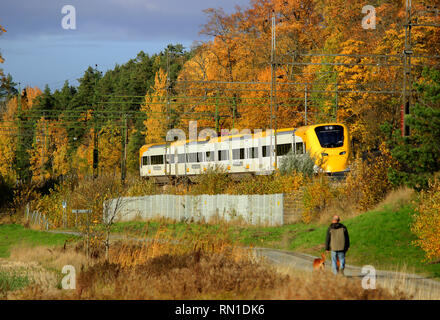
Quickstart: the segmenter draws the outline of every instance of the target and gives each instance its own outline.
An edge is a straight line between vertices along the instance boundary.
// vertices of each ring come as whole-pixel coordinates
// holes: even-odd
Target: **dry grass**
[[[364,211],[358,209],[355,202],[348,199],[336,199],[336,201],[333,201],[320,212],[316,221],[319,224],[328,224],[331,220],[334,215],[338,215],[344,220],[358,216],[364,213]],[[406,187],[402,187],[395,190],[390,191],[386,196],[375,208],[380,209],[386,206],[390,207],[394,210],[398,210],[403,206],[409,204],[413,200],[414,194],[414,190]]]
[[[410,297],[415,300],[440,300],[440,287],[437,282],[437,286],[431,281],[427,279],[426,285],[422,286],[420,281],[416,282],[409,279],[405,274],[415,274],[414,270],[404,266],[393,271],[400,274],[400,276],[393,278],[387,278],[380,281],[380,285],[385,288],[392,293],[403,292]]]
[[[58,282],[58,278],[54,273],[49,271],[36,262],[30,262],[10,261],[1,259],[0,262],[0,272],[9,273],[23,277],[29,280],[32,287],[37,287],[46,292],[52,292],[56,287]],[[0,292],[0,298],[13,299],[17,299],[16,292],[12,291],[6,292]]]
[[[386,288],[378,286],[373,290],[366,290],[362,288],[361,280],[357,279],[353,279],[341,276],[335,276],[330,272],[326,271],[320,272],[311,272],[294,270],[287,268],[278,268],[277,272],[289,275],[289,281],[273,293],[273,299],[290,300],[385,300],[408,299],[412,298],[402,291],[396,290],[391,292]]]
[[[38,282],[24,289],[11,293],[7,298],[16,299],[302,299],[348,299],[352,300],[367,299],[408,299],[413,297],[395,289],[380,288],[373,290],[364,290],[359,279],[354,280],[341,277],[335,277],[328,273],[316,273],[282,270],[257,259],[250,249],[238,246],[228,237],[227,226],[218,229],[218,234],[185,234],[176,241],[163,229],[159,228],[153,239],[145,237],[144,241],[116,241],[110,246],[109,261],[104,261],[104,248],[96,248],[92,259],[85,259],[81,245],[69,245],[65,248],[56,248],[38,247],[34,248],[14,247],[11,251],[10,259],[28,265],[33,265],[39,268],[43,267],[47,271],[45,277],[52,277],[50,281]],[[75,266],[77,273],[77,290],[65,290],[57,289],[62,276],[60,270],[67,264]],[[146,225],[145,235],[149,234]]]
[[[66,249],[59,247],[60,248],[41,246],[37,247],[19,246],[11,248],[10,260],[25,263],[37,263],[46,268],[60,270],[66,265],[72,265],[78,270],[87,263],[87,259],[81,250],[72,246],[67,246]]]
[[[227,245],[221,246],[210,246],[198,245],[191,247],[168,243],[120,243],[111,246],[110,258],[109,262],[99,259],[95,260],[87,267],[82,267],[77,278],[77,289],[72,291],[50,289],[35,285],[15,293],[14,298],[27,299],[348,299],[352,300],[365,299],[400,299],[409,297],[399,292],[390,293],[387,289],[363,290],[360,282],[326,273],[295,272],[273,267],[255,258],[248,250]],[[57,265],[61,261],[57,259],[51,265]]]
[[[381,208],[385,206],[389,206],[394,209],[398,209],[405,205],[410,203],[413,199],[416,192],[412,189],[407,187],[401,187],[401,188],[394,190],[390,191],[384,199],[384,200],[380,202],[377,206],[377,208]]]

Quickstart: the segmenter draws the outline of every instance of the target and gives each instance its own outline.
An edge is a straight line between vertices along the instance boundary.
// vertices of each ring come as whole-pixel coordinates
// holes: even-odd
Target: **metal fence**
[[[30,205],[28,204],[26,205],[25,214],[26,220],[32,225],[37,225],[44,229],[48,230],[51,227],[53,227],[53,224],[47,219],[45,215],[35,210],[31,211],[30,209]]]
[[[110,200],[108,207],[109,212],[117,212],[117,221],[130,221],[136,219],[168,218],[178,221],[208,221],[216,219],[221,219],[229,222],[236,220],[240,220],[246,223],[254,225],[263,225],[274,226],[283,224],[283,194],[255,195],[202,195],[198,196],[182,195],[156,195],[137,197],[128,197],[120,199],[114,199]]]

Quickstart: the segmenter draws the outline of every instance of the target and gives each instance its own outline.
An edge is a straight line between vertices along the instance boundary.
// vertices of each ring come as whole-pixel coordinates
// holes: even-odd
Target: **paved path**
[[[423,297],[429,297],[431,292],[433,297],[440,298],[440,282],[420,275],[380,270],[376,270],[376,280],[378,284],[397,282],[401,283],[408,288],[416,289],[423,292]],[[297,270],[301,270],[310,272],[313,271],[313,260],[318,257],[302,253],[266,248],[254,248],[256,256],[265,258],[267,262],[272,263],[278,266],[285,266]],[[361,267],[346,265],[345,272],[345,276],[349,278],[357,278],[362,279],[364,275]],[[146,239],[133,237],[129,237],[125,235],[111,234],[110,241],[124,240],[145,241],[150,241],[153,239]],[[80,233],[72,231],[64,231],[52,230],[51,233],[67,234],[81,236]],[[326,270],[331,271],[331,260],[326,260]]]
[[[377,284],[386,283],[399,282],[408,288],[412,287],[417,289],[426,293],[430,292],[433,296],[440,297],[440,281],[435,280],[415,274],[378,270],[376,270],[376,278]],[[266,258],[268,262],[273,263],[277,265],[290,267],[294,269],[308,271],[313,271],[313,260],[318,257],[302,253],[287,251],[264,248],[255,248],[257,255]],[[366,275],[362,273],[362,268],[360,267],[350,265],[346,265],[345,271],[345,275],[350,278],[357,278],[361,279]],[[326,263],[326,270],[331,271],[331,261],[327,260]]]

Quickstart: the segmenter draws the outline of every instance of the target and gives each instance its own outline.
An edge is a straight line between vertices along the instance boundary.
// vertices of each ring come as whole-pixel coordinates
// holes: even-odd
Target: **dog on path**
[[[325,263],[326,257],[325,253],[322,253],[321,256],[323,258],[319,259],[320,258],[314,259],[313,265],[313,269],[316,270],[324,270],[325,266]]]
[[[322,254],[321,252],[321,259],[319,258],[314,259],[313,264],[313,270],[324,270],[325,266],[326,256],[324,251]],[[337,258],[337,264],[338,270],[340,267],[340,262],[338,256]]]

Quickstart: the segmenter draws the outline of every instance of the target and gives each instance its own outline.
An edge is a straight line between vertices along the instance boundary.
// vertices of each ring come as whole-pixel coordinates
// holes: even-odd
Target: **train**
[[[252,133],[242,133],[203,139],[181,140],[165,143],[148,144],[141,147],[139,154],[140,177],[152,178],[159,183],[166,183],[173,179],[186,178],[192,181],[199,175],[205,173],[208,169],[221,167],[232,176],[239,177],[247,175],[265,175],[273,173],[281,163],[283,159],[290,151],[297,156],[303,156],[308,152],[315,160],[314,172],[322,172],[329,175],[344,176],[349,171],[350,139],[348,128],[345,124],[334,122],[336,123],[324,123],[293,128],[285,128],[274,131],[269,130]]]

